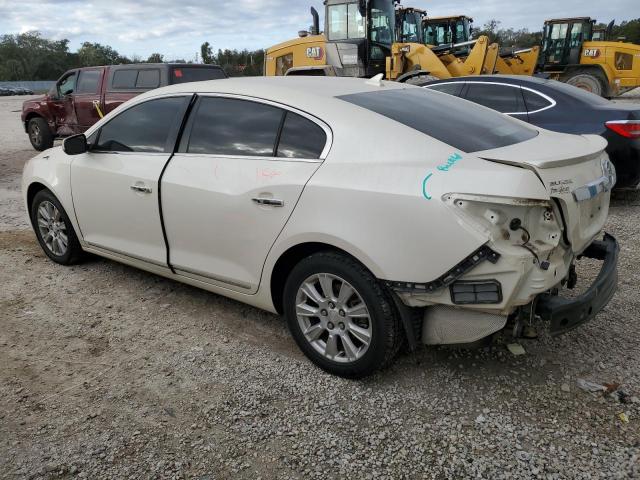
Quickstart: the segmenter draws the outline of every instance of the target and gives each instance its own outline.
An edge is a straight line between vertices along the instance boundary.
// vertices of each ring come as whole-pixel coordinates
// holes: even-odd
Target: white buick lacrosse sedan
[[[505,329],[517,337],[532,320],[558,335],[594,317],[606,305],[616,289],[618,245],[610,234],[598,239],[607,215],[615,173],[604,151],[605,142],[598,136],[572,136],[545,131],[452,96],[402,84],[341,78],[276,77],[234,79],[176,85],[151,91],[126,102],[83,134],[67,138],[62,147],[47,150],[26,163],[23,179],[24,200],[39,243],[51,260],[67,266],[90,252],[217,293],[285,316],[296,343],[313,362],[333,374],[360,378],[391,362],[402,344],[466,344],[485,339]],[[561,294],[576,284],[575,262],[580,255],[601,260],[601,271],[586,292],[570,299]]]

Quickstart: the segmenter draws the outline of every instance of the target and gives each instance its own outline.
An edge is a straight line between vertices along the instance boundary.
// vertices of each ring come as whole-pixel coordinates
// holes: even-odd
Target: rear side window
[[[102,71],[100,70],[84,70],[80,72],[77,88],[75,94],[93,94],[98,93],[98,89]]]
[[[443,83],[428,85],[427,88],[452,95],[459,96],[464,85],[461,81],[456,83]]]
[[[151,89],[156,88],[160,86],[160,71],[156,69],[152,69],[150,70],[140,70],[137,77],[136,84],[136,88],[146,88]]]
[[[527,109],[528,112],[534,112],[548,107],[553,104],[546,98],[535,92],[525,89],[522,90],[522,91]]]
[[[511,86],[486,83],[469,83],[465,98],[468,100],[498,111],[504,113],[517,113],[525,110],[522,104],[520,88]]]
[[[300,115],[287,111],[280,138],[277,151],[277,157],[308,159],[315,159],[319,158],[326,144],[327,139],[326,134],[322,128],[310,120]]]
[[[113,75],[111,86],[112,89],[121,90],[149,89],[160,87],[160,69],[124,69],[122,70],[116,70]]]
[[[226,98],[218,98],[206,97],[201,99],[192,123],[192,128],[186,151],[190,153],[249,156],[273,156],[278,132],[285,112],[279,108],[250,101]]]
[[[225,72],[220,68],[210,68],[188,67],[173,67],[171,75],[171,83],[175,84],[200,81],[213,80],[227,78]]]
[[[97,145],[91,150],[127,152],[170,152],[173,146],[168,144],[172,133],[183,109],[185,97],[172,97],[153,100],[134,106],[119,114],[100,129]]]
[[[112,87],[115,89],[131,89],[135,88],[136,81],[138,72],[137,70],[118,70],[114,72],[112,82]]]
[[[440,95],[425,88],[404,88],[346,95],[338,98],[375,112],[432,137],[464,152],[469,153],[502,147],[522,142],[538,136],[536,130],[497,112],[492,112],[456,97],[445,95]]]

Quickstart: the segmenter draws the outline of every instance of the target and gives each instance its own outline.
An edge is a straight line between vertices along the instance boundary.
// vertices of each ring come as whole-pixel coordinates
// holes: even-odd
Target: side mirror
[[[66,138],[63,142],[63,148],[64,152],[68,155],[76,155],[86,153],[88,150],[87,140],[85,134],[79,134]]]

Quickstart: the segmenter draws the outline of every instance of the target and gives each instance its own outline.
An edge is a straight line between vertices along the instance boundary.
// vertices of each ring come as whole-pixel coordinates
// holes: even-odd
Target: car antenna
[[[384,87],[383,86],[382,80],[384,79],[384,75],[385,74],[381,73],[376,75],[370,79],[366,81],[367,84],[380,87]]]

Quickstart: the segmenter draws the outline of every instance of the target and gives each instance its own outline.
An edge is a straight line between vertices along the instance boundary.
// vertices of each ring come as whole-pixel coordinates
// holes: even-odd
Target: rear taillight
[[[640,138],[640,120],[622,120],[618,121],[610,121],[605,123],[606,127],[624,137],[634,139]]]

